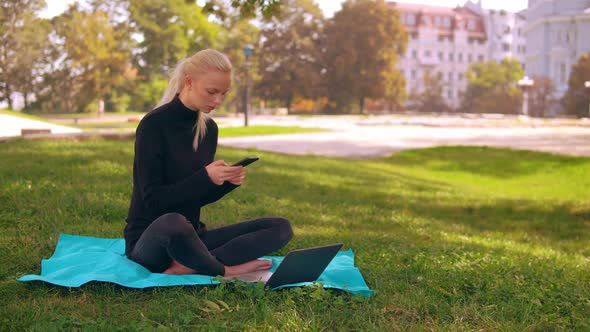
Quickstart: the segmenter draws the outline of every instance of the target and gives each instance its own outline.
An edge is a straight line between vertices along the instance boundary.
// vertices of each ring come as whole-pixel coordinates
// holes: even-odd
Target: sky
[[[508,11],[515,12],[526,8],[528,0],[482,0],[483,7],[487,9],[503,9]],[[75,0],[46,0],[48,6],[41,14],[42,17],[52,17],[58,15],[66,9],[69,4],[75,2]],[[315,0],[319,5],[326,17],[332,17],[334,13],[340,9],[342,4],[345,0]],[[415,3],[440,6],[453,7],[466,3],[462,0],[406,0],[398,2]]]

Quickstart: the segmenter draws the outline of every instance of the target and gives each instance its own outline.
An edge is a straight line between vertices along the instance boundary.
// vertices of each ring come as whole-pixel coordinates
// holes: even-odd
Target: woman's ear
[[[191,90],[193,82],[190,76],[188,75],[186,75],[185,78],[185,86],[190,90]]]

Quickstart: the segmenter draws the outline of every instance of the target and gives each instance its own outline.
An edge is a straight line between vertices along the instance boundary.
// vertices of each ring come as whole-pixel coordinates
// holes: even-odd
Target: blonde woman
[[[216,201],[242,184],[246,173],[242,166],[229,166],[222,160],[214,161],[218,138],[218,127],[208,114],[221,104],[230,87],[232,66],[227,57],[218,51],[207,49],[181,61],[174,70],[166,92],[157,106],[142,119],[136,131],[135,154],[133,172],[133,191],[124,234],[126,242],[126,256],[155,273],[178,274],[197,274],[230,276],[271,268],[271,261],[257,259],[283,247],[289,242],[293,234],[289,221],[282,218],[262,218],[210,230],[200,221],[200,208]]]

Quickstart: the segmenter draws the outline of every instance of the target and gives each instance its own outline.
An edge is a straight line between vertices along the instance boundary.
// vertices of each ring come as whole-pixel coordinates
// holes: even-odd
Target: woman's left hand
[[[246,171],[244,167],[241,167],[241,172],[240,172],[234,177],[227,180],[229,182],[237,186],[239,186],[242,184],[246,174]]]

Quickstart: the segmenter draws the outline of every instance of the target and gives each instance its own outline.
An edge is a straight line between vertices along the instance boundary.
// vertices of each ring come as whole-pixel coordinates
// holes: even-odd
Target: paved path
[[[299,155],[315,155],[354,158],[368,158],[385,156],[402,150],[447,145],[482,145],[541,151],[572,155],[590,156],[590,121],[522,119],[514,118],[495,119],[477,117],[437,116],[387,116],[360,118],[356,116],[280,117],[260,116],[251,118],[251,125],[278,125],[326,128],[328,132],[299,134],[222,138],[218,141],[221,145],[242,148],[255,148],[260,150]],[[43,128],[50,129],[53,134],[73,134],[83,132],[78,129],[0,114],[0,137],[21,136],[21,128],[39,129]],[[239,126],[244,124],[240,117],[216,118],[219,126]]]
[[[82,132],[80,129],[57,125],[52,124],[45,122],[28,119],[19,117],[2,114],[0,114],[0,137],[8,137],[21,136],[21,129],[50,129],[52,134],[63,134],[78,133]]]
[[[430,121],[419,124],[403,123],[398,125],[394,121],[356,120],[349,118],[331,119],[328,123],[319,118],[289,124],[291,125],[316,126],[330,129],[330,132],[302,134],[225,138],[219,140],[220,145],[242,148],[255,148],[260,150],[299,155],[315,155],[354,158],[368,158],[386,156],[402,150],[448,145],[471,145],[504,147],[574,155],[590,156],[590,127],[582,121],[579,126],[547,125],[535,127],[519,125],[515,126],[512,120],[502,124],[494,123],[490,125],[482,121],[471,123],[450,122],[446,118],[439,119],[440,123]],[[261,119],[252,124],[267,124],[268,120]],[[287,124],[285,119],[282,124]]]

